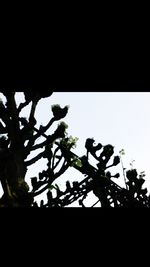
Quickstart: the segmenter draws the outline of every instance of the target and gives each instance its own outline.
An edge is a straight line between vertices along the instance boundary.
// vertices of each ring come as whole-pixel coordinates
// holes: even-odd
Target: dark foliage
[[[88,138],[85,143],[85,147],[87,151],[86,155],[79,157],[71,151],[77,140],[67,136],[66,131],[67,126],[64,122],[60,122],[53,134],[47,136],[46,132],[54,123],[64,118],[68,112],[68,106],[62,108],[58,105],[52,105],[52,112],[53,116],[45,126],[36,127],[37,122],[35,118],[35,111],[40,99],[51,96],[52,90],[43,92],[38,91],[34,92],[29,91],[24,93],[25,102],[16,107],[15,92],[5,91],[1,91],[6,98],[6,104],[0,101],[0,169],[0,179],[3,191],[3,194],[0,200],[0,207],[64,207],[78,200],[80,207],[85,207],[84,201],[91,191],[98,199],[96,203],[92,205],[94,207],[97,202],[100,202],[101,207],[150,207],[150,200],[147,189],[143,188],[144,181],[144,173],[139,175],[136,170],[132,169],[126,172],[126,181],[125,188],[118,185],[111,178],[119,179],[119,173],[113,174],[107,169],[116,166],[120,163],[120,157],[114,154],[114,148],[111,144],[105,145],[98,143],[96,146],[94,139]],[[66,188],[63,192],[54,182],[72,166],[83,174],[83,180],[80,182],[75,181],[71,184],[68,180],[66,183]],[[47,169],[39,173],[37,177],[31,177],[31,191],[25,179],[28,167],[42,158],[47,159]],[[21,111],[31,102],[30,114],[28,118],[21,117]],[[46,192],[47,199],[46,204],[42,199],[40,205],[35,201],[35,197],[42,194]],[[28,157],[32,151],[37,151],[38,148],[44,149],[29,160]],[[96,160],[96,167],[93,167],[90,163],[91,156]],[[46,139],[40,143],[36,143],[37,139],[42,136]]]

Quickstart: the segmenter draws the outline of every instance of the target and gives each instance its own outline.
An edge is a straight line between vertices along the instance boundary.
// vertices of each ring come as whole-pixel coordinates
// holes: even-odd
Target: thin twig
[[[99,200],[90,207],[93,207],[99,202],[101,201]]]
[[[125,170],[123,163],[121,155],[120,154],[120,158],[123,171],[124,180],[126,188],[127,189],[128,189],[127,186],[126,182],[126,178],[124,168]]]

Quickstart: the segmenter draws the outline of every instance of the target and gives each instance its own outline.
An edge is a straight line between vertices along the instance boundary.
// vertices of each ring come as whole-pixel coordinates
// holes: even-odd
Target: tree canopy
[[[104,145],[100,143],[96,144],[94,139],[88,138],[85,142],[86,154],[80,157],[71,151],[76,143],[77,139],[67,135],[66,130],[68,126],[62,121],[66,116],[68,112],[68,106],[62,107],[59,104],[51,106],[52,116],[46,125],[37,127],[37,122],[35,118],[35,112],[39,102],[43,98],[51,97],[53,89],[42,91],[34,91],[28,90],[24,92],[24,102],[17,105],[15,97],[16,91],[0,90],[7,102],[0,100],[0,179],[3,191],[3,194],[0,200],[0,207],[54,207],[65,207],[78,200],[80,207],[85,207],[84,201],[91,191],[97,197],[97,201],[92,207],[99,201],[101,207],[150,207],[150,199],[147,189],[142,187],[145,181],[143,173],[138,174],[135,168],[124,172],[125,186],[120,186],[111,178],[119,179],[119,173],[111,174],[110,169],[120,164],[122,151],[120,151],[120,155],[114,155],[114,147],[110,144]],[[83,174],[83,178],[80,182],[76,181],[71,182],[67,180],[65,190],[62,191],[57,184],[57,179],[67,171],[71,166]],[[26,179],[26,175],[29,167],[43,158],[47,160],[47,169],[40,172],[37,177],[31,177],[31,189]],[[22,117],[21,112],[27,105],[31,104],[28,118]],[[39,205],[35,200],[35,197],[46,192],[46,203],[42,199]],[[54,124],[58,124],[56,129],[50,136],[46,133]],[[92,156],[96,162],[96,168],[89,162]],[[29,155],[34,151],[40,151],[36,155],[29,159]],[[45,141],[36,142],[42,136]]]

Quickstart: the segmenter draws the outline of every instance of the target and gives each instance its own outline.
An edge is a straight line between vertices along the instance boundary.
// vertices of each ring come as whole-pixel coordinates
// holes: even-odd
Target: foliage
[[[39,204],[35,201],[35,197],[46,192],[47,202],[41,201],[40,207],[65,207],[77,200],[81,207],[85,207],[84,201],[90,192],[94,193],[100,203],[101,207],[150,207],[150,198],[148,194],[147,189],[143,188],[145,173],[138,174],[136,170],[132,168],[126,172],[122,163],[125,184],[125,188],[120,186],[111,179],[120,177],[119,173],[112,174],[108,169],[118,165],[122,160],[121,156],[124,155],[124,150],[120,150],[120,156],[114,155],[114,148],[111,144],[105,145],[99,143],[95,145],[95,139],[88,138],[85,143],[86,153],[81,158],[71,151],[76,145],[78,138],[67,135],[66,130],[68,126],[60,120],[65,118],[68,112],[68,106],[62,108],[58,105],[52,105],[51,109],[53,116],[45,126],[41,125],[37,128],[37,122],[35,118],[35,112],[39,101],[43,98],[52,96],[51,90],[42,93],[38,91],[33,92],[29,91],[24,93],[25,99],[25,103],[20,103],[17,108],[15,97],[15,92],[2,90],[2,92],[6,99],[6,105],[0,99],[0,179],[3,190],[3,195],[0,200],[0,207],[39,207]],[[66,183],[66,187],[63,192],[56,183],[58,178],[65,173],[70,166],[83,174],[83,180],[79,182],[75,181],[71,184],[68,180]],[[37,177],[31,177],[31,191],[25,179],[28,167],[32,165],[42,158],[47,159],[47,169],[40,172]],[[25,118],[21,116],[22,110],[31,103],[29,117]],[[53,124],[59,122],[53,134],[49,135],[46,134]],[[28,160],[30,153],[39,149],[43,150]],[[92,156],[96,162],[96,167],[93,167],[90,161]],[[39,143],[35,142],[42,136],[45,140]]]

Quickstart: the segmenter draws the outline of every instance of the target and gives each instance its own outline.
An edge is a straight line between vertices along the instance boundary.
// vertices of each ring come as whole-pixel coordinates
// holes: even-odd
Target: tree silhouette
[[[101,207],[150,207],[150,199],[147,190],[142,188],[144,183],[144,173],[138,175],[136,170],[132,169],[126,172],[125,187],[121,187],[111,179],[114,178],[119,179],[119,173],[112,175],[108,169],[112,167],[117,166],[120,162],[120,156],[114,156],[114,148],[111,144],[105,145],[100,144],[95,145],[94,139],[88,138],[85,143],[86,155],[79,157],[71,151],[76,143],[76,138],[68,137],[66,133],[67,125],[61,121],[68,113],[68,106],[62,108],[58,105],[53,105],[51,108],[53,116],[45,126],[40,125],[38,129],[36,125],[35,113],[37,105],[42,98],[50,97],[53,90],[45,91],[28,91],[24,92],[25,101],[17,106],[15,98],[16,92],[1,90],[6,99],[6,103],[0,102],[0,179],[3,191],[3,194],[0,200],[0,207],[65,207],[78,200],[80,206],[85,208],[84,200],[91,191],[98,199],[96,203],[100,202]],[[54,182],[72,166],[83,174],[83,180],[80,182],[75,181],[71,184],[68,180],[64,192]],[[47,159],[47,169],[40,172],[37,177],[31,177],[31,182],[32,188],[30,189],[28,184],[25,180],[27,172],[29,166],[33,165],[42,158]],[[41,194],[46,191],[47,202],[41,200],[40,205],[35,201],[35,197]],[[21,117],[21,111],[31,103],[31,106],[28,118]],[[52,125],[60,120],[57,128],[50,136],[45,133],[50,129]],[[43,150],[28,160],[29,154],[40,149]],[[90,159],[91,155],[97,163],[95,168],[90,163]],[[39,143],[36,141],[42,136],[46,139]]]

